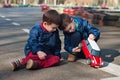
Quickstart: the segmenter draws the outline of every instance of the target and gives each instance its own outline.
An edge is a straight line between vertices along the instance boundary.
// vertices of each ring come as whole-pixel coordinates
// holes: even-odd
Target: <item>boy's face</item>
[[[44,27],[46,28],[48,32],[53,32],[57,30],[55,29],[57,29],[59,25],[53,24],[55,23],[48,24],[47,22],[43,22]]]
[[[66,32],[71,33],[75,31],[75,23],[74,22],[70,22],[72,23],[68,24],[64,30]]]

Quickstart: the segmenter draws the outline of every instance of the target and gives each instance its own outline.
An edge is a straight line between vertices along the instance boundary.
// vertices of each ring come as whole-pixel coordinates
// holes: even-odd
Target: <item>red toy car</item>
[[[103,65],[103,61],[101,57],[100,56],[100,49],[95,41],[93,40],[87,39],[89,40],[82,40],[81,43],[81,45],[82,43],[81,48],[87,60],[87,64],[88,64],[92,67],[97,67],[95,68],[99,67],[102,67]]]

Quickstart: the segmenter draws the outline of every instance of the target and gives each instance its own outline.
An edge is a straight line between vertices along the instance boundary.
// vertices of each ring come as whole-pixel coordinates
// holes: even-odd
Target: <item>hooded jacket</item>
[[[26,57],[31,51],[34,55],[35,54],[39,51],[42,51],[46,53],[47,54],[51,54],[61,57],[60,53],[61,47],[61,42],[59,37],[59,33],[58,30],[57,30],[53,32],[48,32],[44,29],[42,25],[38,24],[36,24],[30,31],[29,37],[27,41],[27,43],[24,50],[25,52]]]
[[[81,37],[81,41],[82,39],[87,39],[89,35],[89,34],[93,34],[95,36],[95,41],[97,41],[99,39],[100,36],[100,31],[96,28],[95,27],[89,24],[87,20],[83,20],[82,18],[76,17],[73,16],[73,17],[71,17],[74,21],[75,22],[76,26],[75,26],[75,32],[77,32],[80,33],[80,35],[78,35],[78,37]],[[74,47],[70,43],[72,43],[70,42],[71,40],[70,39],[71,39],[71,36],[70,35],[71,35],[71,33],[63,32],[65,37],[64,40],[65,47],[64,47],[65,50],[68,51],[69,53],[72,53],[72,50]],[[77,35],[76,35],[77,36]],[[81,35],[81,36],[80,36]]]

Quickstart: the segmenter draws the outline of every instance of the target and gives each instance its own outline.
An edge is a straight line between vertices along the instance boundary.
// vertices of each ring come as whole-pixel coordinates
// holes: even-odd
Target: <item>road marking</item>
[[[5,18],[5,16],[0,16],[3,18]]]
[[[120,80],[120,77],[114,77],[110,78],[106,78],[100,80]]]
[[[15,22],[12,22],[12,24],[16,26],[20,26],[20,24]]]
[[[12,20],[8,18],[4,20],[10,21]]]
[[[24,31],[29,34],[29,31],[31,30],[27,29],[21,29]]]
[[[120,66],[112,63],[104,62],[104,64],[102,68],[98,68],[98,69],[108,73],[112,74],[116,76],[119,76],[120,78]],[[77,62],[82,62],[80,63],[86,64],[85,60],[77,60]]]
[[[120,66],[112,63],[104,62],[104,66],[106,67],[98,68],[101,70],[109,73],[120,77]]]

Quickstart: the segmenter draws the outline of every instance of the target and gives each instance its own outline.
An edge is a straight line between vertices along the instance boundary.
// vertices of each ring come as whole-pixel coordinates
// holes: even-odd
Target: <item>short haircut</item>
[[[45,20],[48,24],[52,24],[53,23],[57,25],[60,25],[61,21],[61,19],[59,13],[55,10],[50,10],[46,11],[43,15],[43,22],[45,22]]]
[[[61,25],[59,27],[60,30],[64,30],[66,27],[67,26],[72,22],[71,18],[68,14],[64,14],[64,13],[60,15],[61,19]]]

